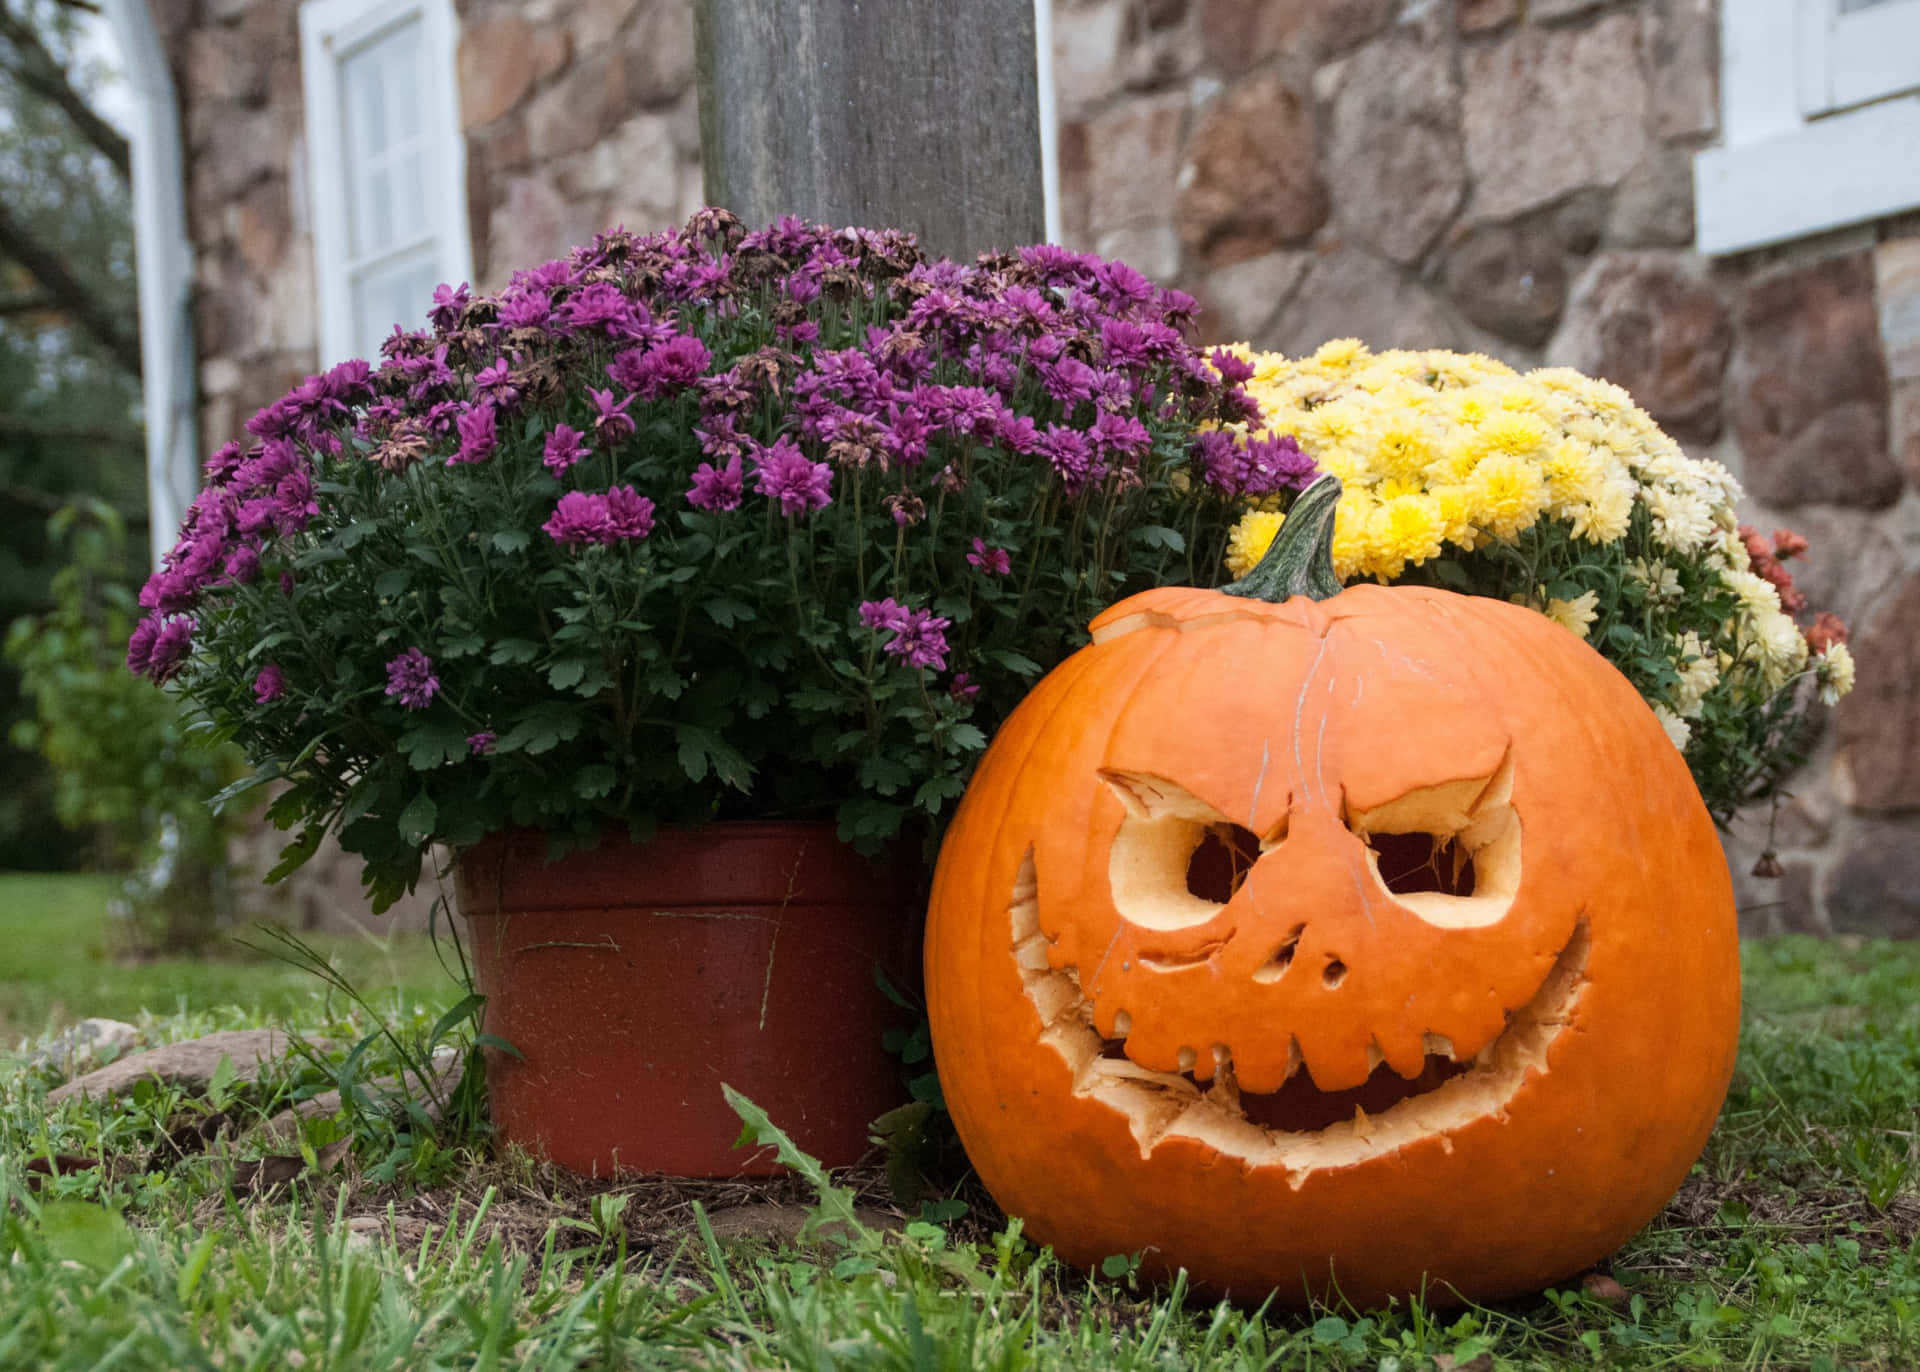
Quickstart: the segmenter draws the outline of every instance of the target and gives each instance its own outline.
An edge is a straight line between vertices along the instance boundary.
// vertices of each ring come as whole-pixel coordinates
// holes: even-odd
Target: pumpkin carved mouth
[[[1459,1061],[1445,1037],[1427,1034],[1425,1062],[1411,1079],[1379,1062],[1362,1086],[1324,1093],[1313,1086],[1296,1041],[1290,1046],[1285,1083],[1272,1093],[1241,1092],[1236,1081],[1230,1045],[1215,1045],[1211,1080],[1196,1081],[1189,1060],[1178,1073],[1146,1068],[1125,1056],[1125,1014],[1115,1022],[1121,1037],[1105,1037],[1094,1027],[1092,1004],[1082,992],[1077,968],[1050,965],[1050,941],[1040,927],[1035,861],[1029,848],[1018,870],[1009,906],[1011,939],[1023,990],[1043,1022],[1041,1038],[1074,1073],[1073,1094],[1099,1101],[1124,1115],[1143,1159],[1169,1139],[1190,1139],[1250,1166],[1282,1168],[1296,1191],[1315,1170],[1351,1166],[1430,1138],[1451,1152],[1450,1134],[1481,1118],[1500,1116],[1531,1074],[1545,1071],[1548,1049],[1574,1011],[1583,987],[1589,943],[1587,922],[1582,916],[1533,996],[1509,1014],[1505,1029],[1470,1058]]]

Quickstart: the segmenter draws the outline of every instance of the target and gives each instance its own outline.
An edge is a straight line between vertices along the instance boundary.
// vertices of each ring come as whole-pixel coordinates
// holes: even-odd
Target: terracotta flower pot
[[[905,872],[873,865],[837,841],[831,824],[715,823],[696,830],[665,830],[644,845],[614,838],[548,865],[543,834],[521,831],[490,837],[461,856],[456,873],[457,900],[468,925],[477,989],[488,998],[483,1025],[525,1056],[490,1052],[487,1071],[492,1117],[503,1138],[581,1172],[648,1171],[687,1176],[763,1175],[779,1170],[770,1153],[734,1149],[742,1124],[721,1095],[722,1082],[746,1094],[806,1150],[830,1166],[853,1163],[868,1149],[868,1123],[905,1099],[897,1066],[880,1041],[901,1014],[876,988],[876,965],[899,984],[911,962],[915,895]]]

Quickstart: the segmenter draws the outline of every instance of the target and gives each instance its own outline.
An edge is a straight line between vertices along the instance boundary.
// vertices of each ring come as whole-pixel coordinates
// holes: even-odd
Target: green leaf
[[[908,768],[892,758],[875,755],[865,759],[859,770],[860,784],[880,795],[887,796],[893,795],[912,780],[912,775]]]
[[[475,655],[485,647],[485,639],[477,633],[469,632],[449,636],[442,639],[439,646],[441,656],[448,658],[460,658]]]
[[[522,551],[529,546],[530,536],[523,530],[512,529],[498,531],[491,535],[491,543],[495,550],[501,553],[511,555]]]
[[[376,595],[384,599],[396,597],[404,593],[411,584],[412,572],[409,568],[402,567],[386,570],[375,579],[374,588]]]
[[[752,767],[741,754],[713,731],[693,725],[681,724],[676,727],[677,754],[683,771],[691,781],[699,782],[706,777],[710,769],[717,779],[736,790],[747,791],[751,780]]]
[[[378,522],[371,520],[360,520],[352,523],[338,533],[334,540],[337,546],[344,550],[350,550],[378,531]]]
[[[1143,546],[1151,548],[1163,548],[1175,554],[1184,552],[1186,548],[1186,539],[1176,530],[1162,525],[1144,525],[1134,531],[1133,536],[1134,540]]]
[[[397,826],[402,836],[410,843],[418,843],[432,836],[438,817],[438,806],[423,789],[402,812],[398,819]]]
[[[237,1070],[233,1061],[229,1055],[223,1053],[209,1081],[206,1095],[209,1103],[217,1110],[224,1108],[229,1093],[237,1076]]]
[[[465,758],[469,751],[464,726],[446,721],[418,725],[404,732],[396,742],[397,749],[406,759],[411,770],[423,771]]]
[[[575,778],[573,787],[574,793],[584,799],[597,799],[610,793],[616,784],[617,774],[612,766],[605,764],[591,764],[581,769]]]
[[[1032,659],[1016,651],[1003,649],[990,650],[983,655],[990,660],[1020,676],[1029,678],[1041,675],[1043,670],[1040,664]]]
[[[588,668],[592,664],[590,659],[576,657],[559,659],[548,668],[547,674],[549,685],[557,690],[565,690],[576,686],[585,675]]]
[[[264,880],[270,884],[283,880],[312,857],[317,850],[326,831],[325,826],[320,824],[307,824],[298,836],[283,848],[277,862],[267,873]]]
[[[948,734],[950,752],[967,751],[976,752],[985,749],[987,742],[986,736],[980,728],[970,723],[963,722],[952,727]]]
[[[520,638],[509,638],[498,641],[488,659],[494,665],[517,665],[533,661],[540,653],[540,645],[533,641]]]
[[[55,1200],[40,1206],[39,1227],[51,1255],[59,1261],[72,1261],[103,1271],[111,1269],[134,1249],[134,1238],[122,1216],[96,1203],[77,1200]]]
[[[704,602],[702,608],[715,623],[724,628],[729,628],[738,623],[751,621],[756,617],[752,606],[733,597],[719,596]]]

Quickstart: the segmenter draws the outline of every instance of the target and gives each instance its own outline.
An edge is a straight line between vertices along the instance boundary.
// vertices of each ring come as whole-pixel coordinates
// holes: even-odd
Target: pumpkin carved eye
[[[1511,751],[1491,776],[1468,778],[1415,789],[1387,803],[1348,815],[1348,828],[1366,844],[1369,864],[1383,887],[1399,903],[1433,925],[1450,928],[1478,927],[1496,923],[1508,913],[1520,881],[1520,822],[1511,802],[1513,767]]]
[[[1230,819],[1176,783],[1157,776],[1108,769],[1099,774],[1126,805],[1127,814],[1110,852],[1110,882],[1116,906],[1122,917],[1141,927],[1162,931],[1191,928],[1213,919],[1238,890],[1258,856],[1284,838],[1284,824],[1263,837]]]

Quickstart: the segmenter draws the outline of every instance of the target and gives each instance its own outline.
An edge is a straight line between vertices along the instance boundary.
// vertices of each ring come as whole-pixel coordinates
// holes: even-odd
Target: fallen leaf
[[[105,1164],[99,1158],[65,1154],[54,1154],[50,1158],[43,1155],[28,1159],[23,1169],[28,1175],[29,1187],[37,1191],[41,1177],[55,1177],[84,1171],[103,1169]]]
[[[1622,1284],[1608,1274],[1590,1271],[1582,1280],[1582,1290],[1588,1297],[1611,1306],[1625,1305],[1629,1299],[1629,1294]]]

